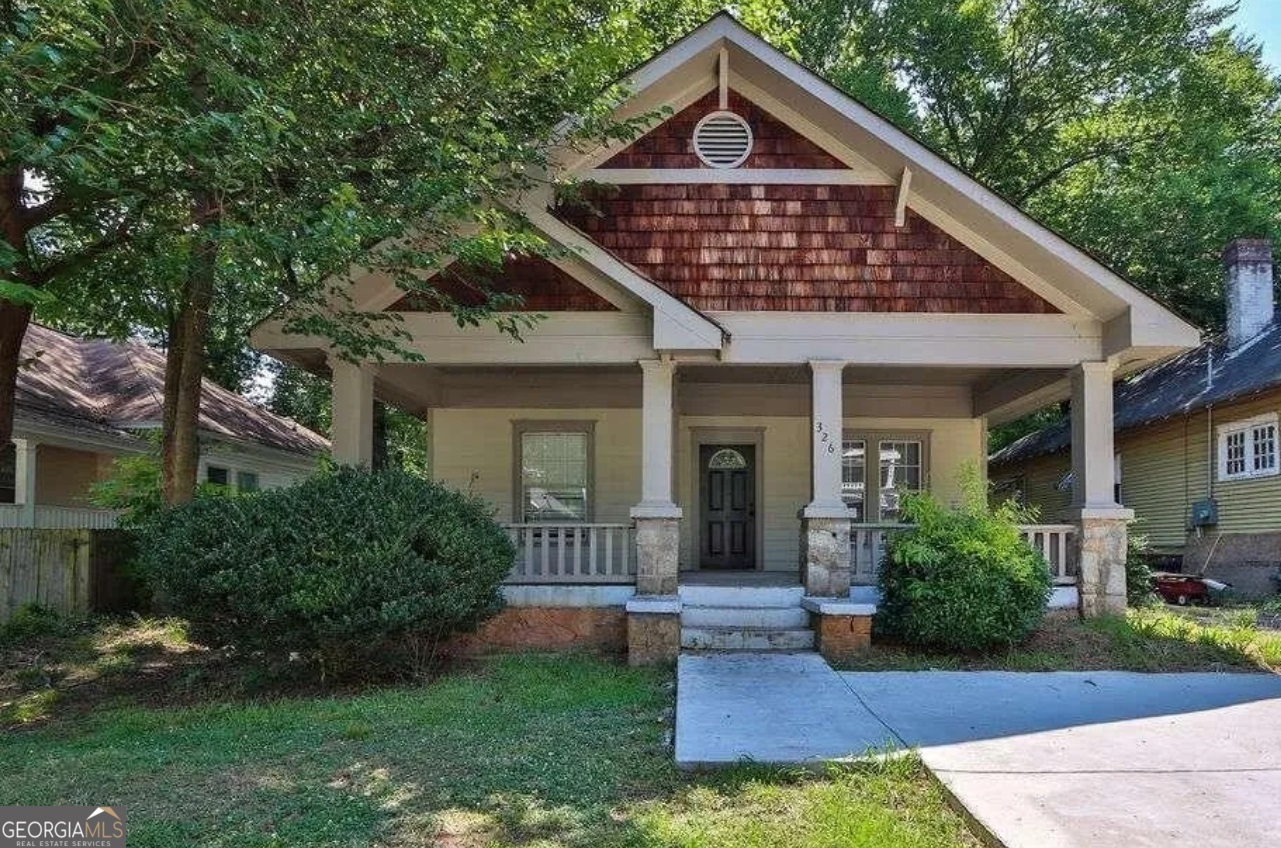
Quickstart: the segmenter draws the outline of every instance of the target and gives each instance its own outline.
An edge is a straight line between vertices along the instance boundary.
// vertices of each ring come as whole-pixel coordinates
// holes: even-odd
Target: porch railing
[[[1074,585],[1077,573],[1076,554],[1072,540],[1077,526],[1070,524],[1021,525],[1020,533],[1025,541],[1044,556],[1056,585]],[[871,585],[876,583],[877,574],[884,559],[886,535],[896,530],[906,529],[911,525],[884,523],[874,524],[854,524],[851,528],[851,582],[855,585]]]
[[[36,504],[33,510],[22,504],[0,504],[0,528],[67,529],[114,529],[119,515],[117,511],[84,507],[71,507],[42,505]]]
[[[1075,585],[1078,570],[1076,548],[1072,542],[1078,528],[1072,524],[1044,524],[1020,526],[1020,532],[1025,541],[1035,549],[1041,552],[1049,566],[1056,585]]]
[[[514,566],[506,582],[515,584],[580,583],[635,583],[635,547],[634,530],[629,524],[615,523],[570,524],[566,523],[522,523],[503,525],[517,548]]]

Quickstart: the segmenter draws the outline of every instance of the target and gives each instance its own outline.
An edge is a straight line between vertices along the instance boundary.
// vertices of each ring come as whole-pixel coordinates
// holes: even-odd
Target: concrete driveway
[[[1281,677],[1244,674],[1198,674],[938,672],[836,673],[817,655],[724,654],[680,657],[675,758],[684,767],[723,765],[743,759],[792,764],[859,757],[872,749],[917,748],[929,768],[989,834],[1008,847],[1195,845],[1199,848],[1277,845],[1281,830]]]

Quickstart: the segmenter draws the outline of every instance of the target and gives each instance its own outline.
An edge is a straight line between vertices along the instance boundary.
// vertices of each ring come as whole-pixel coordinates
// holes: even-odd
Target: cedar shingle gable
[[[587,187],[581,202],[559,209],[558,214],[672,294],[704,311],[815,311],[979,313],[1055,313],[1059,310],[910,209],[904,227],[895,226],[895,187],[860,185],[647,184]]]
[[[500,269],[463,268],[455,265],[445,269],[432,280],[432,286],[464,305],[475,306],[483,304],[486,298],[484,288],[521,297],[520,310],[534,312],[583,311],[618,311],[614,305],[573,278],[559,267],[542,257],[528,256],[508,258]],[[390,307],[388,311],[405,312],[428,312],[443,311],[442,307],[429,298],[409,293]]]

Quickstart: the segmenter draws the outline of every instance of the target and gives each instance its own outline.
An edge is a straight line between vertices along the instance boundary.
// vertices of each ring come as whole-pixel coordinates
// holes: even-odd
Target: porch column
[[[371,467],[373,446],[373,372],[370,364],[354,364],[331,357],[332,385],[332,457],[338,464]]]
[[[1079,610],[1083,618],[1125,611],[1126,606],[1127,523],[1133,518],[1133,512],[1124,508],[1115,501],[1113,415],[1113,366],[1106,362],[1083,362],[1072,371],[1071,430],[1073,485],[1073,501],[1070,517],[1079,523],[1077,538]]]
[[[642,464],[641,501],[629,512],[636,525],[637,559],[637,593],[641,595],[668,595],[676,592],[678,573],[679,527],[682,510],[674,503],[672,494],[673,444],[673,393],[674,363],[669,360],[645,360],[639,362],[642,372]]]
[[[28,528],[35,527],[36,509],[37,452],[39,443],[28,439],[15,439],[15,503],[21,505],[21,526]]]
[[[809,365],[812,376],[811,451],[812,492],[810,501],[801,512],[801,578],[808,596],[843,597],[848,595],[850,579],[850,524],[852,513],[842,500],[842,440],[843,436],[842,377],[844,361],[810,360]]]

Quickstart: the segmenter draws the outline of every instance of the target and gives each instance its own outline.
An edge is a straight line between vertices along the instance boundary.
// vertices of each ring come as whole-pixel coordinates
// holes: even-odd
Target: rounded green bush
[[[500,586],[513,561],[514,547],[483,501],[399,471],[370,472],[345,468],[320,474],[293,486],[238,497],[202,498],[155,515],[140,528],[143,569],[174,613],[188,618],[198,638],[249,650],[282,651],[316,660],[336,672],[356,661],[364,667],[386,667],[404,659],[407,644],[432,647],[453,634],[469,631],[502,608]]]
[[[989,509],[981,497],[970,496],[965,507],[949,510],[927,493],[905,497],[901,508],[906,521],[916,526],[891,535],[879,579],[882,596],[876,620],[877,630],[910,644],[962,651],[973,651],[1006,648],[1027,638],[1040,624],[1053,586],[1045,559],[1021,539],[1016,525],[1021,517],[1012,505]]]

